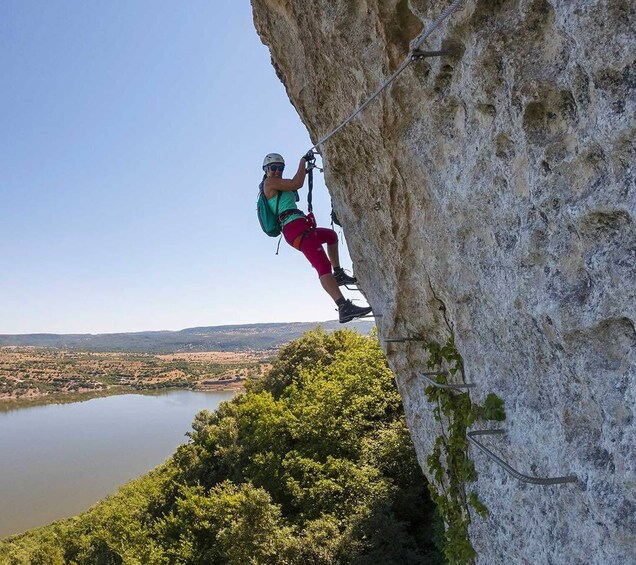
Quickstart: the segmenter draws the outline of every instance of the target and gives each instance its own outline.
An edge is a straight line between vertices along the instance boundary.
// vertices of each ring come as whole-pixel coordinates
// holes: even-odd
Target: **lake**
[[[121,486],[165,461],[175,450],[178,445],[187,441],[185,433],[190,431],[195,414],[203,409],[214,410],[223,401],[233,398],[236,392],[212,392],[170,391],[152,395],[130,394],[93,399],[81,402],[21,408],[0,413],[0,538],[80,513]]]

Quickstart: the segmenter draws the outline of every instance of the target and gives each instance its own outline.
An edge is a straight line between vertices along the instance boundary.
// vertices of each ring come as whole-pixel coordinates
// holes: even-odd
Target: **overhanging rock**
[[[492,391],[506,401],[506,436],[493,447],[502,459],[537,476],[577,475],[577,483],[540,488],[518,483],[497,466],[481,463],[474,488],[490,510],[490,517],[473,519],[470,534],[480,563],[636,563],[636,367],[636,272],[635,87],[635,4],[626,0],[506,1],[469,1],[440,27],[421,48],[432,51],[452,49],[453,55],[415,61],[379,98],[323,146],[326,181],[345,233],[357,275],[378,318],[380,337],[418,335],[441,344],[453,330],[475,401]],[[335,127],[383,83],[408,55],[411,41],[449,5],[437,0],[253,0],[255,23],[292,101],[316,142]],[[411,375],[426,371],[427,351],[414,342],[385,348],[397,379],[414,443],[423,469],[438,429],[420,382]]]

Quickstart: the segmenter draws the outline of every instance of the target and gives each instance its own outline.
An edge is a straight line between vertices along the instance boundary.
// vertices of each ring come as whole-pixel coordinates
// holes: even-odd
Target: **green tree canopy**
[[[165,465],[131,483],[81,516],[0,543],[0,555],[9,555],[3,563],[113,563],[316,564],[441,563],[440,557],[432,541],[433,511],[402,413],[401,399],[376,338],[342,330],[328,335],[317,328],[282,348],[267,375],[250,381],[245,393],[221,405],[214,413],[203,411],[195,417],[189,443],[182,445]],[[36,560],[46,546],[52,560]]]

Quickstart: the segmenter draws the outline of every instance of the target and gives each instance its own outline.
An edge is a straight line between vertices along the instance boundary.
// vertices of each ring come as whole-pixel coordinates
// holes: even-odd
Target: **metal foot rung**
[[[387,338],[383,340],[384,342],[389,343],[398,343],[414,341],[417,342],[422,342],[426,341],[424,338],[416,336],[412,337],[405,337]]]
[[[419,49],[411,51],[411,60],[418,60],[433,57],[451,55],[456,55],[457,51],[453,49],[440,50],[436,51],[427,51]]]
[[[430,384],[438,388],[451,389],[459,389],[472,388],[477,385],[474,383],[440,383],[429,377],[434,376],[443,375],[448,377],[448,372],[430,372],[428,373],[422,373],[414,375],[416,376],[420,376]]]
[[[492,430],[474,430],[466,433],[468,439],[478,448],[507,472],[512,476],[522,482],[541,485],[551,485],[577,482],[577,478],[574,474],[562,477],[546,478],[528,476],[517,471],[496,455],[482,444],[475,439],[475,436],[486,435],[503,435],[507,432],[501,429],[496,429]]]

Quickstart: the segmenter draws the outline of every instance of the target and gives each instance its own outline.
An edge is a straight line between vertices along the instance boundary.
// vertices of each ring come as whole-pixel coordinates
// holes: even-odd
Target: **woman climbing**
[[[338,241],[337,234],[331,229],[316,227],[311,214],[307,217],[296,205],[297,198],[296,191],[303,186],[308,167],[313,166],[313,153],[309,152],[301,159],[294,177],[290,179],[283,179],[282,174],[285,167],[284,159],[280,154],[272,153],[266,155],[263,162],[263,168],[265,175],[263,179],[263,190],[269,206],[273,213],[278,215],[278,220],[282,227],[282,232],[287,243],[303,253],[317,272],[322,286],[338,306],[340,324],[371,313],[371,307],[359,307],[343,297],[338,286],[357,283],[357,279],[346,274],[339,264]],[[323,248],[323,244],[327,244],[327,254]]]

